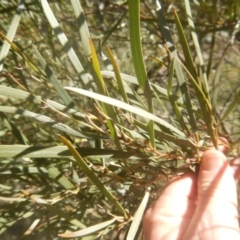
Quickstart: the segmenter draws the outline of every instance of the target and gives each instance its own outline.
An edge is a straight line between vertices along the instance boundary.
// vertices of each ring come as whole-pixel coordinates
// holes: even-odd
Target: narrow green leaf
[[[64,136],[59,135],[60,138],[64,144],[68,147],[76,161],[77,161],[77,163],[82,170],[87,176],[96,186],[102,193],[116,208],[126,219],[127,217],[127,215],[124,209],[113,195],[107,189],[97,176],[95,174],[88,166],[85,161],[72,145],[68,140],[63,137]]]
[[[154,124],[154,120],[153,122],[152,120],[148,122],[148,133],[150,138],[151,144],[151,146],[154,150],[156,147],[155,139]]]
[[[25,117],[32,118],[40,122],[45,124],[45,125],[59,130],[60,131],[67,133],[67,134],[79,137],[88,138],[99,138],[99,136],[94,134],[88,133],[82,133],[66,125],[56,121],[44,115],[39,114],[31,112],[30,111],[19,108],[3,106],[0,106],[0,111],[7,113],[18,114]]]
[[[139,82],[140,87],[145,88],[147,84],[148,81],[147,76],[145,65],[143,59],[141,42],[140,29],[140,1],[138,0],[130,0],[128,1],[129,9],[129,29],[130,41],[132,57],[135,70],[138,82]]]
[[[177,147],[181,147],[185,148],[189,147],[193,148],[194,146],[194,144],[190,141],[185,138],[186,137],[180,136],[175,136],[159,130],[158,126],[155,123],[155,134],[158,139],[159,139],[170,142],[174,143]],[[147,133],[147,128],[146,124],[136,120],[136,118],[134,121],[136,125],[137,126],[141,129],[146,131]]]
[[[71,62],[78,74],[80,74],[81,79],[82,79],[84,84],[87,85],[85,84],[89,83],[89,74],[85,72],[83,67],[75,52],[71,46],[66,36],[63,32],[60,26],[51,9],[47,1],[48,0],[41,0],[41,3],[45,14],[49,22],[57,37],[59,41],[63,47],[69,58]]]
[[[28,158],[72,158],[72,155],[68,148],[64,146],[40,146],[18,145],[4,145],[0,145],[0,159],[25,157]],[[150,156],[143,154],[138,154],[134,152],[129,152],[118,150],[107,149],[93,148],[85,148],[77,147],[76,150],[81,156],[91,158],[123,158],[132,160],[139,159],[149,160]],[[182,140],[185,146],[189,146],[186,141]],[[39,171],[41,170],[33,169],[31,171]]]
[[[99,63],[95,49],[92,41],[90,37],[89,40],[89,41],[91,53],[92,63],[94,72],[96,75],[96,82],[99,92],[104,95],[107,95],[107,89],[103,80]]]
[[[21,239],[30,235],[34,232],[35,229],[38,225],[42,219],[40,218],[38,218],[33,221],[33,222],[24,233],[20,238]]]
[[[213,111],[212,109],[214,116],[215,114],[217,109],[218,101],[218,88],[219,88],[218,86],[220,78],[222,68],[223,62],[224,64],[224,59],[227,53],[228,47],[229,49],[230,44],[228,44],[226,48],[225,48],[223,53],[218,64],[218,65],[215,76],[213,84],[212,101],[212,107]]]
[[[5,224],[2,227],[1,225],[0,231],[0,235],[2,235],[2,233],[8,229],[12,226],[13,226],[23,219],[27,219],[28,218],[36,213],[35,211],[29,211],[27,212],[26,212],[20,215],[20,217],[16,212],[16,215],[13,221],[10,221]]]
[[[38,70],[37,66],[33,65],[33,63],[27,58],[29,57],[26,57],[22,51],[11,41],[0,31],[0,37],[6,41],[11,47],[14,52],[21,58],[24,59],[25,63],[33,70],[36,72],[38,71]]]
[[[113,66],[114,71],[115,75],[118,85],[121,95],[123,99],[126,103],[129,103],[128,98],[126,94],[125,89],[121,76],[119,69],[112,53],[109,47],[110,46],[106,46],[106,47],[108,54],[108,55]]]
[[[186,67],[183,65],[181,66],[184,68],[188,75],[189,77],[189,81],[190,79],[193,87],[194,87],[195,91],[201,110],[201,111],[203,118],[208,130],[208,133],[210,136],[214,146],[217,150],[218,146],[218,139],[217,124],[212,111],[212,107],[206,96],[204,92],[199,85],[191,75],[188,71]]]
[[[69,106],[74,104],[73,100],[71,98],[65,90],[55,75],[49,66],[41,55],[40,53],[34,45],[33,46],[34,50],[39,62],[41,66],[45,72],[48,78],[52,84],[58,94],[58,95],[65,105]]]
[[[68,180],[68,178],[59,172],[58,169],[52,166],[47,169],[47,170],[50,177],[55,179],[57,181],[66,189],[73,189],[77,188],[72,184],[72,182]]]
[[[129,29],[130,41],[132,57],[135,70],[138,82],[143,91],[148,104],[148,108],[149,112],[153,114],[152,91],[151,93],[150,84],[147,75],[145,66],[143,58],[140,31],[140,1],[138,0],[130,0],[128,1],[129,11]],[[154,122],[150,121],[148,124],[148,130],[151,142],[153,148],[155,148]]]
[[[19,143],[24,144],[29,144],[29,142],[27,138],[22,132],[15,124],[15,123],[9,120],[6,115],[2,112],[0,112],[0,117],[2,118],[4,126],[6,126],[7,127],[9,131],[11,131],[13,135],[19,142]]]
[[[40,96],[36,96],[28,92],[14,88],[5,86],[0,85],[0,95],[9,97],[14,98],[23,99],[21,100],[30,101],[33,103],[37,104],[41,104],[42,101]]]
[[[137,81],[137,78],[126,74],[120,73],[121,77],[122,78],[125,90],[128,95],[133,93],[131,89],[130,90],[128,86],[125,82],[131,83],[134,84],[139,85]],[[167,90],[155,84],[151,83],[150,82],[150,87],[156,91],[160,94],[164,96],[167,101],[168,101],[168,97]],[[101,71],[102,75],[105,77],[114,77],[115,75],[115,73],[110,71]],[[178,96],[173,93],[171,93],[179,104],[183,105],[183,100],[182,98]],[[196,108],[196,106],[192,106],[195,108]],[[129,96],[128,98],[130,98]],[[134,105],[136,105],[135,103]]]
[[[227,117],[239,103],[240,101],[240,91],[239,89],[234,99],[229,105],[222,116],[220,121],[223,122]]]
[[[204,87],[206,88],[206,92],[208,100],[210,101],[209,93],[209,89],[207,76],[206,72],[203,58],[202,53],[198,39],[196,31],[195,26],[192,15],[191,8],[189,1],[190,0],[185,0],[185,4],[187,16],[188,21],[191,31],[191,33],[193,41],[195,47],[199,62],[201,71],[202,74]]]
[[[181,43],[181,47],[182,47],[185,58],[186,63],[186,67],[194,79],[197,81],[198,79],[197,71],[194,65],[194,63],[190,52],[190,48],[189,47],[188,42],[185,35],[179,18],[177,13],[175,9],[174,8],[174,13],[175,21],[178,31],[178,35]]]
[[[68,214],[64,212],[59,208],[58,208],[55,206],[50,204],[45,200],[37,196],[33,195],[30,198],[35,202],[40,205],[42,205],[50,211],[55,214],[60,218],[63,218],[68,221],[72,224],[82,229],[86,228],[86,226],[78,220],[74,218],[73,218]]]
[[[140,108],[145,108],[145,103],[143,107],[141,100],[140,102],[137,96],[136,98],[136,94],[134,90],[129,87],[128,83],[131,83],[136,85],[139,86],[137,79],[137,78],[126,74],[120,73],[121,77],[123,81],[124,88],[128,98],[129,102],[133,105]],[[115,78],[115,73],[110,71],[101,71],[102,75],[107,78]]]
[[[86,228],[78,231],[73,232],[69,232],[60,234],[58,234],[59,237],[68,238],[75,238],[85,236],[100,230],[107,227],[113,223],[118,219],[114,218],[113,219],[97,224],[93,226],[89,227]]]
[[[189,118],[189,121],[194,132],[195,131],[197,130],[197,126],[190,97],[186,84],[186,83],[183,71],[173,42],[169,28],[165,19],[163,10],[159,1],[160,0],[156,0],[157,5],[157,9],[158,19],[161,31],[162,34],[168,49],[172,54],[173,57],[177,60],[175,63],[175,69],[181,92],[183,96],[184,103],[185,103]]]
[[[94,73],[96,76],[96,83],[98,87],[99,92],[103,95],[109,96],[108,95],[107,88],[106,88],[101,72],[100,67],[96,53],[93,43],[91,39],[89,39],[91,51],[92,63]],[[119,140],[116,128],[112,120],[107,119],[107,124],[109,129],[111,133],[111,135],[118,149],[121,149],[121,145]],[[115,110],[113,107],[113,106],[106,105],[103,103],[102,102],[102,107],[104,112],[109,118],[117,121]]]
[[[134,113],[140,116],[145,116],[143,117],[154,121],[164,126],[178,135],[184,137],[185,135],[180,131],[167,122],[152,114],[142,109],[137,108],[118,100],[105,96],[95,93],[82,89],[71,87],[65,87],[65,89],[84,95],[98,100],[112,105],[126,110],[130,112]]]
[[[80,112],[79,112],[72,108],[70,108],[57,102],[53,101],[49,99],[46,99],[45,102],[49,107],[50,105],[50,107],[62,112],[70,114],[76,117],[77,118],[82,120],[86,122],[86,115]]]
[[[182,44],[186,59],[187,60],[189,65],[189,69],[186,67],[182,65],[182,66],[187,72],[190,78],[189,79],[191,83],[195,90],[198,101],[200,105],[203,117],[204,120],[208,130],[208,134],[209,134],[213,143],[216,148],[218,147],[217,141],[217,135],[216,122],[213,115],[212,108],[211,104],[208,98],[208,94],[206,90],[204,84],[202,87],[202,84],[198,79],[196,71],[191,57],[190,52],[188,45],[182,26],[175,10],[175,18],[178,31]]]
[[[77,22],[82,43],[85,56],[85,57],[89,57],[91,54],[91,50],[89,44],[89,40],[90,36],[88,26],[86,20],[85,15],[80,2],[79,0],[71,0],[72,5],[75,15],[77,19]]]
[[[4,202],[23,202],[29,200],[26,198],[21,198],[7,197],[0,197],[0,200]]]
[[[172,107],[177,119],[185,133],[187,133],[188,136],[190,136],[190,132],[187,127],[185,123],[182,115],[181,112],[178,107],[176,100],[174,96],[172,97],[171,91],[172,89],[172,85],[174,74],[174,67],[175,69],[174,62],[175,64],[174,57],[171,62],[169,73],[168,80],[168,88],[167,88],[169,100],[172,106]]]
[[[212,36],[210,48],[210,51],[208,59],[207,71],[206,72],[207,78],[208,78],[212,69],[213,58],[215,50],[215,42],[216,36],[215,38],[215,33],[213,33]]]
[[[21,1],[17,7],[16,12],[8,29],[7,35],[6,36],[11,42],[13,41],[19,25],[21,19],[21,15],[24,10],[25,10],[25,6],[23,1]],[[6,57],[8,54],[10,48],[10,44],[5,40],[3,43],[0,53],[0,73],[2,70],[4,65],[4,61]]]
[[[52,110],[56,110],[61,112],[62,113],[66,113],[72,115],[69,117],[77,120],[78,120],[79,126],[79,127],[82,131],[87,132],[86,127],[88,127],[90,133],[95,130],[99,132],[99,129],[97,129],[86,121],[86,119],[91,119],[91,121],[96,120],[97,120],[97,117],[93,116],[90,114],[86,114],[86,115],[71,108],[66,107],[66,106],[51,100],[47,99],[46,99],[44,103],[46,105]],[[100,136],[96,138],[96,136],[95,135],[95,139],[109,139],[108,135],[103,136],[99,135]]]
[[[126,240],[130,240],[135,239],[136,234],[138,230],[143,217],[144,212],[147,205],[150,194],[150,189],[148,189],[145,193],[145,194],[133,218],[133,220],[128,233],[127,236]]]
[[[0,175],[10,175],[14,174],[16,177],[16,175],[29,174],[47,174],[46,169],[43,167],[30,167],[32,166],[27,167],[19,166],[15,166],[17,167],[12,167],[7,169],[7,170],[4,169],[0,170]],[[10,145],[5,145],[6,147],[6,151],[2,154],[5,155],[5,154],[7,155],[3,157],[6,158],[8,158],[7,154],[8,155],[12,155],[7,153],[8,152],[10,151],[9,146]],[[24,146],[22,145],[17,145],[20,146]],[[27,148],[22,148],[25,149]],[[19,151],[18,154],[20,153]],[[14,159],[14,156],[13,157]]]

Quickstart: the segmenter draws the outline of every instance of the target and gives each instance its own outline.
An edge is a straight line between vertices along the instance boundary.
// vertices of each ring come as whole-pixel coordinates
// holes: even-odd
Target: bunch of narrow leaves
[[[118,9],[120,13],[109,30],[103,36],[91,33],[92,25],[99,23],[82,9],[94,9],[94,4],[87,1],[81,5],[80,0],[71,0],[71,4],[54,1],[50,4],[47,0],[22,2],[18,6],[3,4],[1,11],[10,16],[6,10],[17,9],[10,24],[3,22],[4,30],[0,32],[2,42],[0,58],[1,83],[0,87],[1,143],[0,147],[1,211],[1,221],[0,236],[7,238],[9,236],[24,239],[50,239],[66,238],[97,239],[122,239],[136,239],[141,236],[141,220],[147,205],[153,203],[160,190],[171,177],[193,171],[200,161],[200,152],[206,150],[211,143],[217,148],[220,135],[228,138],[231,144],[230,135],[238,134],[239,123],[233,119],[240,117],[233,111],[237,106],[240,99],[238,88],[232,89],[224,96],[225,102],[218,97],[219,93],[223,96],[224,92],[220,85],[224,61],[229,49],[234,46],[239,27],[237,21],[233,22],[230,40],[223,52],[213,78],[210,71],[214,62],[213,58],[215,33],[213,34],[209,60],[206,65],[200,46],[193,17],[197,8],[206,9],[210,6],[194,6],[193,11],[188,0],[179,5],[187,16],[187,35],[184,30],[178,15],[178,10],[170,6],[170,21],[159,1],[151,3],[132,0],[108,3],[111,10]],[[159,68],[164,67],[166,74],[164,86],[151,80],[145,66],[146,58],[144,54],[146,47],[142,42],[140,23],[146,24],[146,29],[151,31],[152,26],[161,40],[161,50],[165,56],[151,56]],[[127,64],[134,70],[132,75],[123,73],[111,48],[105,44],[112,41],[126,19],[129,35],[125,50],[131,52],[131,58]],[[74,15],[75,22],[66,20],[69,13]],[[99,22],[104,15],[100,12],[95,12]],[[167,21],[171,23],[175,32],[170,31]],[[148,19],[141,14],[152,13]],[[98,10],[106,7],[102,1]],[[238,151],[238,145],[233,144],[234,150]],[[155,8],[147,11],[149,5]],[[75,44],[75,39],[79,40],[79,45]],[[72,38],[68,38],[66,33],[71,34]],[[177,40],[173,41],[173,34]],[[178,53],[176,46],[180,48]]]

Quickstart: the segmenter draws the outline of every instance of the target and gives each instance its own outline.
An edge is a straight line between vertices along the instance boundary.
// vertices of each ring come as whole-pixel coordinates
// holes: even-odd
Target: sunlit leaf
[[[13,41],[14,38],[16,33],[19,26],[20,21],[21,19],[21,15],[25,8],[24,2],[20,2],[18,6],[17,5],[17,10],[13,18],[7,33],[6,37],[11,41]],[[2,71],[4,64],[4,60],[8,54],[8,52],[10,48],[10,44],[5,40],[2,46],[0,53],[0,72]]]
[[[165,121],[150,113],[142,109],[136,108],[130,105],[115,99],[111,98],[95,93],[91,92],[81,89],[70,87],[64,87],[67,89],[75,92],[98,100],[104,102],[121,108],[131,112],[149,119],[154,121],[168,128],[178,135],[183,136],[185,135],[180,131]]]
[[[77,162],[79,166],[82,170],[97,187],[102,193],[116,208],[126,219],[127,215],[124,209],[117,200],[111,193],[104,185],[91,169],[89,167],[86,163],[85,161],[72,145],[68,140],[63,137],[59,135],[59,136],[63,142],[69,149]]]
[[[57,235],[64,238],[74,238],[81,237],[87,235],[88,235],[95,232],[107,227],[108,226],[115,222],[118,219],[114,218],[112,219],[101,223],[84,229],[74,232],[70,232],[59,234]]]
[[[130,240],[134,239],[136,234],[138,230],[143,217],[144,212],[146,208],[150,194],[150,189],[148,189],[145,194],[134,216],[133,217],[132,223],[131,225],[126,239],[129,240]]]

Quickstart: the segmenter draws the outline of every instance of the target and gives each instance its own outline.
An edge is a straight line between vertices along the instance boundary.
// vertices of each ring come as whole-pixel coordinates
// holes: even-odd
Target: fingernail
[[[202,157],[201,165],[202,169],[209,171],[216,170],[222,167],[226,159],[225,155],[221,152],[213,149],[214,150],[209,150],[204,153]]]

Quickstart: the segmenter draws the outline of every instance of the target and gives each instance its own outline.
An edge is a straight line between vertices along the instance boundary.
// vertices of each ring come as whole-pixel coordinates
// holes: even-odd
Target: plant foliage
[[[239,121],[239,103],[240,97],[238,77],[239,73],[240,11],[239,1],[178,1],[173,5],[166,1],[137,0],[119,1],[71,1],[24,0],[20,1],[1,1],[0,6],[0,40],[0,109],[1,123],[0,140],[1,220],[0,235],[2,239],[57,239],[61,238],[96,239],[141,239],[141,220],[147,206],[153,203],[161,190],[171,177],[193,171],[200,162],[200,152],[206,150],[211,142],[217,148],[219,136],[227,138],[231,149],[238,153]]]

